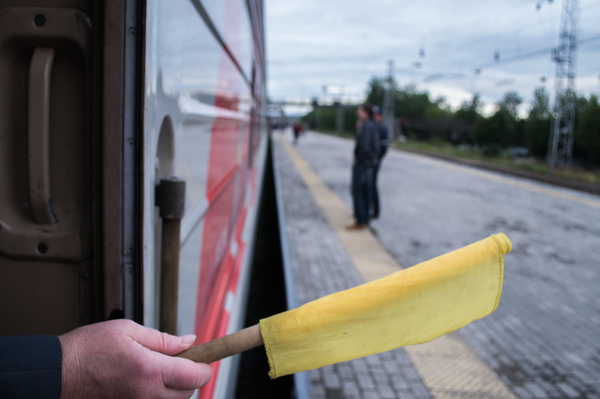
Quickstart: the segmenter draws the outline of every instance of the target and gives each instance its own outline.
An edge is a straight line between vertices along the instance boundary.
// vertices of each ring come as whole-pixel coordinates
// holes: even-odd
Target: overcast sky
[[[421,90],[427,90],[433,99],[443,96],[450,105],[457,107],[475,92],[479,93],[489,112],[507,91],[516,91],[524,100],[520,113],[526,114],[535,87],[544,86],[552,95],[555,85],[555,63],[551,62],[550,49],[558,45],[562,0],[546,1],[537,9],[538,0],[459,1],[435,0],[405,1],[391,0],[266,0],[266,26],[268,93],[272,100],[333,97],[343,96],[347,101],[360,101],[364,98],[369,80],[374,76],[384,77],[388,70],[388,60],[394,60],[395,77],[400,86],[414,83]],[[585,94],[600,93],[600,0],[579,0],[579,45],[576,62],[578,92]],[[493,61],[495,52],[499,53],[500,62]]]

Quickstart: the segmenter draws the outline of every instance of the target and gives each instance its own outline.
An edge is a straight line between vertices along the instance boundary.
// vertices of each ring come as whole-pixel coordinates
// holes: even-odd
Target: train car
[[[166,330],[162,322],[169,313],[171,334],[196,334],[198,344],[242,328],[267,149],[263,4],[261,0],[129,0],[117,1],[75,0],[0,0],[0,334],[61,334],[82,325],[113,318],[129,318],[147,326]],[[229,358],[213,365],[213,380],[198,393],[201,398],[231,397],[237,362]],[[162,193],[169,181],[186,184],[177,201],[185,207],[183,218],[163,215]],[[165,263],[179,256],[178,276],[172,284],[164,277]],[[175,303],[164,302],[175,291]]]

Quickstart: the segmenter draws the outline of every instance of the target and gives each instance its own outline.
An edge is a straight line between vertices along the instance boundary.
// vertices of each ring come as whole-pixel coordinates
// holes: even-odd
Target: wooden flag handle
[[[195,346],[177,355],[177,356],[199,362],[208,364],[239,353],[255,348],[264,344],[258,324],[247,328],[209,342]]]

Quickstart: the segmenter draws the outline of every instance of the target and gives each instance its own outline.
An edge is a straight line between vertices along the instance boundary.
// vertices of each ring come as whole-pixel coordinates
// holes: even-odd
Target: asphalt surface
[[[372,221],[371,228],[388,251],[405,267],[410,266],[479,240],[497,232],[505,232],[513,243],[513,251],[507,255],[503,295],[495,313],[460,330],[460,335],[520,398],[600,398],[600,197],[594,195],[479,170],[392,149],[385,157],[379,175],[379,188],[382,210],[379,220]],[[351,140],[310,132],[301,137],[295,148],[351,210],[349,187],[353,145]],[[349,397],[341,381],[328,393],[324,374],[312,373],[311,378],[316,386],[322,387],[321,397]],[[301,208],[311,201],[301,189],[301,184],[292,185],[285,190],[297,190],[287,198],[296,198],[290,206],[296,207],[296,212],[317,212]],[[392,383],[390,397],[424,397],[428,394],[415,381],[415,387],[398,392]],[[316,216],[305,215],[305,226],[296,227],[288,235],[303,236],[299,231],[327,231],[326,223],[317,229],[309,220],[320,219]],[[314,267],[309,274],[298,273],[312,285],[326,284],[330,280],[319,277],[319,267]],[[299,248],[310,252],[309,247],[329,238],[309,235]],[[376,387],[368,388],[363,395],[359,384],[355,397],[383,397]],[[339,281],[350,280],[347,284],[354,284],[356,276],[345,277],[346,272],[340,272]],[[304,301],[312,299],[316,292],[298,292]],[[346,255],[339,248],[326,256],[342,258]],[[344,289],[345,284],[327,287],[330,291]],[[279,163],[286,162],[280,151]],[[308,268],[312,260],[304,259]],[[294,176],[283,176],[292,182]]]

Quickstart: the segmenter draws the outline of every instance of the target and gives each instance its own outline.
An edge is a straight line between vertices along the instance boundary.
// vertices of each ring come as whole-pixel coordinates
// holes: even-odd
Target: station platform
[[[285,229],[296,295],[299,305],[329,294],[356,286],[400,270],[403,266],[382,245],[372,231],[347,231],[344,227],[352,223],[352,213],[346,204],[330,189],[290,143],[292,134],[273,134],[273,149],[276,173],[284,209]],[[483,363],[457,333],[452,333],[426,344],[403,348],[310,371],[310,398],[319,399],[356,398],[512,398],[516,397],[489,367]]]
[[[385,157],[379,175],[379,186],[382,209],[381,217],[371,222],[369,230],[347,232],[345,227],[353,222],[349,189],[353,144],[350,140],[310,131],[295,144],[290,130],[273,132],[273,153],[283,212],[289,264],[293,272],[294,289],[299,304],[384,276],[403,267],[408,267],[500,232],[506,233],[513,243],[513,251],[507,255],[503,291],[498,309],[491,315],[433,341],[310,371],[310,397],[317,399],[356,398],[600,398],[600,266],[600,197],[590,194],[438,160],[393,149]]]

